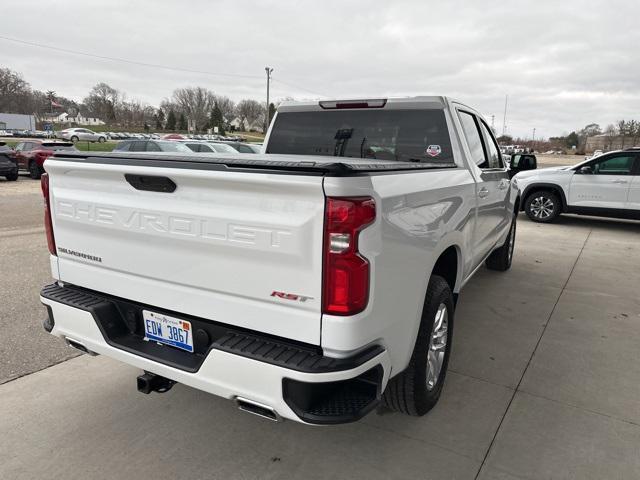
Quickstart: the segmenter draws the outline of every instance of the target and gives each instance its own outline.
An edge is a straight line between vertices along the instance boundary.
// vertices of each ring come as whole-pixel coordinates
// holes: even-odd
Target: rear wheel
[[[31,161],[29,165],[29,173],[31,178],[34,179],[40,179],[42,173],[41,169],[35,161]]]
[[[446,374],[451,347],[454,315],[453,295],[448,284],[442,277],[435,275],[430,279],[424,305],[421,323],[411,359],[407,368],[389,381],[383,396],[383,401],[386,406],[396,411],[415,416],[422,416],[435,406],[441,394]]]
[[[18,178],[18,174],[17,172],[15,173],[11,173],[13,174],[6,175],[6,179],[9,181],[16,181]]]
[[[517,216],[514,214],[508,236],[503,245],[492,252],[490,256],[487,259],[485,263],[488,269],[499,271],[506,271],[511,267],[515,245]]]
[[[78,142],[79,140],[80,139],[76,136],[72,136],[70,139],[71,142],[74,143]]]
[[[525,202],[524,208],[527,215],[532,221],[542,223],[550,223],[560,214],[561,208],[561,204],[557,195],[551,191],[541,190],[532,193],[527,198]]]

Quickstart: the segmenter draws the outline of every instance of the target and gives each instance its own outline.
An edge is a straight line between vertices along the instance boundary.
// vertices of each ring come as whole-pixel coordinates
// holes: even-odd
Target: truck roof
[[[415,96],[413,97],[377,97],[363,98],[337,99],[314,101],[285,101],[278,106],[278,112],[301,111],[313,111],[340,108],[350,108],[349,105],[361,105],[353,108],[367,108],[362,105],[371,102],[369,108],[402,109],[444,109],[448,101],[452,101],[448,97],[442,96]],[[337,103],[342,106],[336,107]]]

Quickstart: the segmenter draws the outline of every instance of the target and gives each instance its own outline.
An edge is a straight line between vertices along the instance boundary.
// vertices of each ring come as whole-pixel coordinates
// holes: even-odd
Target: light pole
[[[532,154],[535,149],[535,137],[536,129],[534,126],[532,134]]]
[[[266,94],[266,110],[265,121],[264,132],[266,132],[269,126],[270,120],[269,115],[270,117],[270,102],[269,98],[270,88],[270,82],[271,74],[274,69],[267,66],[265,70],[267,76],[267,80],[266,87],[267,87]]]
[[[502,135],[504,136],[506,133],[506,125],[507,109],[508,95],[506,95],[505,98],[505,103],[503,120],[503,124]]]

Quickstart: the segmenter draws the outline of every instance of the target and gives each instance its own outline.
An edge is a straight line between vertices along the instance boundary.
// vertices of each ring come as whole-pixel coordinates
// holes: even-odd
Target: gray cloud
[[[32,0],[4,4],[2,35],[91,53],[203,71],[255,75],[255,80],[171,71],[90,58],[0,41],[1,65],[20,71],[36,89],[50,89],[80,100],[97,81],[104,81],[138,99],[157,104],[179,86],[202,85],[233,98],[264,98],[264,65],[275,67],[272,94],[277,97],[314,98],[319,94],[335,97],[435,94],[451,95],[481,110],[501,130],[505,94],[509,94],[508,133],[529,137],[534,126],[538,137],[560,134],[593,122],[605,125],[618,119],[640,117],[640,66],[636,54],[640,39],[640,5],[635,1],[586,2],[582,1],[443,2],[423,1],[273,1],[265,2],[165,1],[129,2],[122,0],[96,3],[71,0],[48,3]]]

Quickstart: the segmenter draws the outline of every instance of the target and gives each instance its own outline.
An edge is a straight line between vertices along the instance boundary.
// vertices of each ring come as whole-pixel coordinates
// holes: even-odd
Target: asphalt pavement
[[[0,384],[76,356],[76,352],[68,348],[64,342],[45,333],[41,325],[46,313],[39,299],[39,290],[51,280],[47,248],[43,225],[43,202],[39,182],[22,175],[17,182],[7,182],[4,177],[0,178],[0,300],[0,328],[3,333],[0,343]]]

